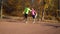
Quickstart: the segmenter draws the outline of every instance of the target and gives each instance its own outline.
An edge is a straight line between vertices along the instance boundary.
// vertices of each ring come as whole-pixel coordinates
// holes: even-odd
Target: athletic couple
[[[24,15],[24,16],[26,23],[28,23],[27,20],[28,14],[31,13],[33,18],[33,23],[35,23],[35,19],[37,16],[37,14],[35,10],[33,9],[35,8],[30,9],[29,7],[26,7],[23,13]]]

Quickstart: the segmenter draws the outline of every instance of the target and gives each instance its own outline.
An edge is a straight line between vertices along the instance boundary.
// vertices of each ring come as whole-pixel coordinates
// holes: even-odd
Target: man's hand
[[[24,15],[24,12],[23,13]]]

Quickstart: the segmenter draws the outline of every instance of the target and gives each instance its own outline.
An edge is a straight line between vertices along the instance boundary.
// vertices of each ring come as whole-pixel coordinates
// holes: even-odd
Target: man
[[[26,24],[27,22],[27,18],[30,11],[31,11],[29,7],[26,7],[23,13],[25,18]]]

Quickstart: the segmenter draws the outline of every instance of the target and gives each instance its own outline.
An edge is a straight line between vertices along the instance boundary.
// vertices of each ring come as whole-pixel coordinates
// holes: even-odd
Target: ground
[[[28,21],[28,23],[27,24],[22,21],[14,20],[13,21],[11,20],[5,19],[7,20],[2,19],[4,20],[0,20],[0,34],[60,34],[60,23],[47,23],[39,21],[38,21],[34,24],[33,25],[32,21]]]

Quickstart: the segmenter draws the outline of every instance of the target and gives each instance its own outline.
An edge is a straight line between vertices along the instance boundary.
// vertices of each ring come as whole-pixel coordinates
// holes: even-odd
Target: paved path
[[[48,23],[42,23],[36,24],[38,23],[34,24],[30,22],[26,24],[24,23],[19,22],[21,21],[17,22],[9,22],[3,21],[5,22],[1,21],[0,22],[0,34],[60,34],[60,24],[56,24]]]

